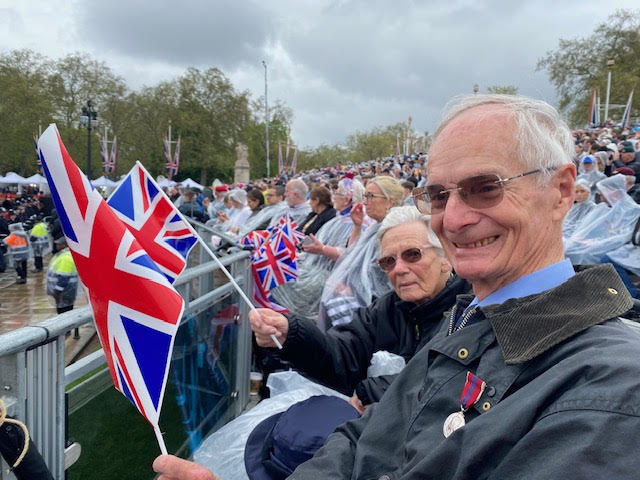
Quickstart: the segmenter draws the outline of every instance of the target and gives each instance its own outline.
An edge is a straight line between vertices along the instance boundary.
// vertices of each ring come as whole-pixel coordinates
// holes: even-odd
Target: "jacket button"
[[[457,353],[458,358],[463,360],[467,358],[469,354],[469,351],[465,348],[460,348]]]
[[[378,477],[378,480],[390,480],[390,477],[387,475],[385,474]]]
[[[494,387],[489,387],[487,390],[487,396],[492,397],[495,395],[496,391]]]
[[[418,401],[421,401],[423,397],[424,393],[424,387],[421,387],[419,391],[417,397],[418,397]]]
[[[616,289],[612,288],[608,288],[609,293],[614,294],[612,295],[617,295],[618,293],[618,291]]]
[[[482,410],[486,412],[487,411],[491,408],[491,403],[489,402],[484,402],[482,405]]]

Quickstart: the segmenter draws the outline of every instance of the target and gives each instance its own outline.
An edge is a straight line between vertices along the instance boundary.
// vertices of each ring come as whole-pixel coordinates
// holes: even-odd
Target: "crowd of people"
[[[299,229],[333,207],[335,216],[301,242],[300,279],[275,289],[272,297],[292,313],[263,309],[249,313],[257,344],[313,379],[352,397],[350,403],[363,416],[338,427],[311,460],[295,464],[295,445],[279,446],[273,436],[257,454],[266,476],[249,478],[533,478],[579,477],[590,478],[634,478],[639,464],[633,455],[619,455],[638,445],[640,384],[636,359],[640,350],[639,335],[619,320],[634,306],[630,293],[611,264],[633,275],[632,264],[620,262],[620,250],[639,251],[633,240],[640,208],[632,197],[640,177],[638,133],[605,129],[571,132],[557,112],[544,102],[515,96],[471,95],[453,102],[435,135],[428,157],[392,158],[307,172],[294,179],[257,182],[245,188],[267,192],[280,182],[288,192],[321,189],[332,192],[330,207],[323,193],[316,196]],[[153,463],[161,479],[217,479],[206,467],[164,454]],[[374,351],[384,349],[404,357],[408,365],[394,377],[366,378],[366,371]],[[289,194],[278,213],[302,207]],[[273,336],[283,345],[278,352]]]

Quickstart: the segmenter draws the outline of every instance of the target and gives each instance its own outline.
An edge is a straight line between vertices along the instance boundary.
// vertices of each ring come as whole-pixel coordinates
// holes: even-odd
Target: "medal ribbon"
[[[465,412],[474,405],[482,394],[487,384],[481,379],[468,370],[465,384],[461,394],[460,400],[462,411]]]

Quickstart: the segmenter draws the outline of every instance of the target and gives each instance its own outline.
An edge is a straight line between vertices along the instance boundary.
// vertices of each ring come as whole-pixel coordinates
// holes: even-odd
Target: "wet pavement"
[[[56,309],[50,297],[46,295],[45,286],[46,269],[50,255],[46,255],[45,260],[45,269],[41,272],[33,273],[33,261],[29,260],[27,280],[27,284],[17,284],[15,270],[9,266],[4,273],[0,273],[0,334],[5,333],[30,324],[34,324],[57,315]],[[79,307],[88,304],[83,291],[79,289],[75,307]]]

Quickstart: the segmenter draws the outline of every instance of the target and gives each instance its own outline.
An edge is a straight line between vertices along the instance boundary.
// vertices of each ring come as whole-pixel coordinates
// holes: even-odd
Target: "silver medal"
[[[459,411],[451,414],[447,417],[444,423],[443,428],[443,433],[445,437],[449,437],[452,433],[461,428],[466,424],[463,411]]]

